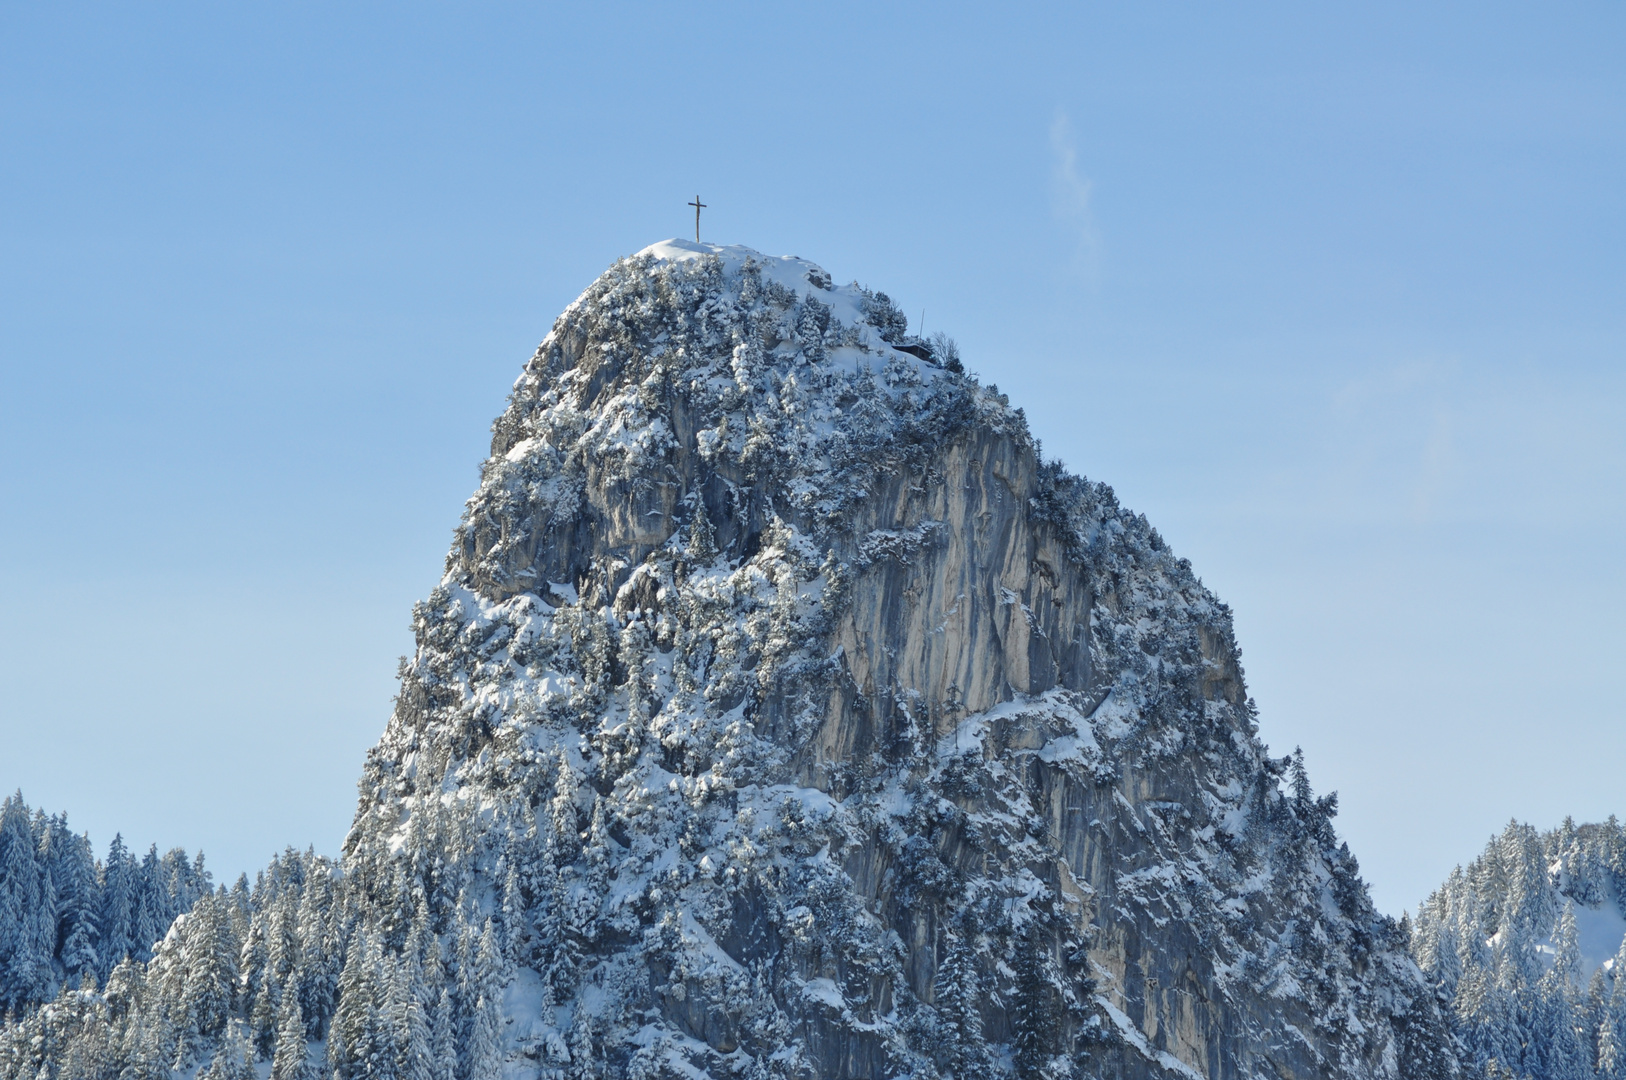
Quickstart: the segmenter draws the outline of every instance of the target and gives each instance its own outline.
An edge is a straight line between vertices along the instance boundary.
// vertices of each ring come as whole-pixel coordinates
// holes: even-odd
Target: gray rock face
[[[1041,460],[1020,416],[996,391],[894,349],[880,335],[884,297],[836,288],[810,263],[672,242],[616,265],[563,315],[518,382],[437,591],[416,613],[419,643],[388,731],[370,759],[345,865],[380,912],[399,894],[402,829],[432,837],[453,816],[479,841],[444,848],[465,870],[461,896],[503,929],[509,1069],[541,1075],[887,1077],[1425,1077],[1457,1075],[1437,1006],[1391,922],[1378,914],[1298,766],[1266,756],[1247,699],[1228,611],[1113,493]]]

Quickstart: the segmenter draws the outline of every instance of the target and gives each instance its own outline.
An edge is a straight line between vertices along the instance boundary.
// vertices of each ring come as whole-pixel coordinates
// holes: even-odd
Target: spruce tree
[[[98,924],[101,930],[101,974],[104,981],[113,968],[134,951],[132,936],[132,914],[134,861],[124,846],[121,835],[115,833],[102,872],[101,906]]]
[[[1598,1075],[1603,1080],[1626,1080],[1626,939],[1622,943],[1613,960],[1610,987],[1598,1022],[1597,1045]]]
[[[340,935],[334,921],[336,903],[332,876],[325,859],[308,877],[297,908],[295,936],[298,942],[298,953],[295,961],[300,1009],[305,1021],[308,1038],[325,1040],[336,1003],[344,954]]]
[[[277,1035],[278,1010],[277,987],[271,980],[267,962],[267,953],[263,915],[257,912],[250,925],[239,959],[240,982],[239,993],[249,1006],[248,1033],[259,1058],[270,1054]]]
[[[466,1060],[466,1080],[496,1080],[501,1074],[503,1055],[503,1025],[501,1009],[503,987],[507,980],[492,923],[487,920],[479,937],[469,986],[472,1009],[471,1023]]]
[[[241,1023],[234,1020],[226,1029],[215,1054],[209,1064],[198,1073],[198,1080],[258,1080],[258,1075],[253,1065],[251,1044]]]
[[[472,1033],[467,1051],[467,1080],[501,1080],[503,1057],[501,1042],[502,1024],[499,1000],[494,996],[484,993],[475,1003]]]
[[[230,1014],[234,989],[236,953],[224,900],[213,896],[203,898],[180,927],[172,977],[167,982],[176,1047],[175,1068],[186,1068],[196,1060],[204,1045],[223,1030]]]
[[[610,840],[606,818],[605,801],[602,796],[595,794],[583,854],[585,874],[581,896],[574,921],[576,931],[584,941],[591,943],[598,938],[601,906],[608,894],[610,875]]]
[[[1054,986],[1047,937],[1038,926],[1029,925],[1020,935],[1016,943],[1015,970],[1016,979],[1010,1009],[1012,1013],[1013,1050],[1017,1074],[1020,1080],[1031,1080],[1041,1076],[1053,1053],[1057,1015]]]
[[[132,880],[130,953],[136,960],[144,962],[151,959],[153,947],[161,938],[179,911],[172,911],[162,885],[162,868],[154,844],[135,869]]]
[[[522,963],[530,959],[526,954],[527,936],[526,922],[527,910],[519,866],[522,854],[519,844],[513,844],[499,865],[502,872],[502,886],[499,910],[504,952],[513,962]]]
[[[27,807],[20,792],[0,803],[0,1012],[18,1012],[47,998],[46,990],[52,981],[52,943],[47,945],[41,924],[47,920],[54,928],[55,910],[46,911],[45,875],[37,855],[37,840]]]
[[[457,1080],[458,1056],[456,1039],[455,1008],[449,987],[442,985],[433,1013],[430,1029],[432,1062],[430,1074],[433,1080]]]
[[[375,937],[364,928],[357,930],[349,943],[342,972],[337,985],[337,1005],[328,1032],[328,1063],[335,1076],[342,1080],[358,1075],[370,1053],[372,1014],[376,1007],[376,966],[378,954]]]
[[[943,1036],[943,1055],[955,1080],[982,1080],[990,1074],[990,1061],[983,1033],[974,953],[959,935],[950,934],[945,944],[944,958],[934,981],[934,1002]]]
[[[410,950],[391,965],[383,1021],[392,1043],[393,1071],[397,1080],[432,1080],[432,1041],[427,1020],[419,996],[419,967]]]
[[[716,534],[702,497],[697,493],[692,500],[691,519],[687,543],[687,553],[690,560],[697,565],[709,565],[717,556]]]
[[[296,988],[291,981],[283,993],[272,1060],[271,1080],[314,1080],[309,1062],[304,1019],[300,1009]]]
[[[1581,959],[1573,905],[1566,902],[1554,938],[1554,961],[1537,986],[1537,995],[1532,1006],[1532,1020],[1529,1027],[1535,1044],[1533,1048],[1544,1080],[1590,1080],[1593,1073],[1589,1050],[1583,1037],[1578,1006]]]
[[[74,835],[68,830],[65,819],[59,818],[51,839],[51,872],[58,891],[58,939],[61,943],[59,958],[61,968],[70,985],[77,985],[86,977],[95,982],[101,973],[100,957],[96,946],[100,935],[97,921],[101,900],[97,869],[88,838]]]
[[[571,1069],[569,1073],[571,1080],[600,1080],[601,1074],[596,1050],[593,1020],[585,1011],[578,1010],[571,1027],[569,1048],[571,1059]]]

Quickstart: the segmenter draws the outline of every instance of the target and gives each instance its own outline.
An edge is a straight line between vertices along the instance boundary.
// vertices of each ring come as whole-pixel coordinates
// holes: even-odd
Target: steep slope
[[[669,241],[615,266],[562,316],[517,383],[438,590],[417,612],[420,649],[404,675],[401,704],[369,766],[348,860],[383,883],[403,833],[428,805],[478,806],[490,830],[488,907],[516,911],[507,947],[521,970],[546,970],[553,1009],[513,1018],[522,1051],[568,1034],[614,1063],[631,1053],[639,1067],[856,1077],[1006,1068],[1128,1076],[1417,1076],[1449,1069],[1435,1008],[1393,927],[1377,914],[1303,777],[1285,797],[1250,716],[1227,611],[1112,492],[1042,461],[1021,417],[998,393],[899,350],[903,320],[889,304],[802,261]]]
[[[1612,818],[1605,823],[1577,825],[1567,819],[1560,828],[1544,833],[1514,821],[1467,868],[1459,867],[1420,908],[1411,935],[1415,956],[1452,1002],[1454,1020],[1476,1071],[1541,1080],[1626,1080],[1626,920],[1626,831]]]
[[[671,240],[616,264],[562,315],[517,382],[437,588],[413,613],[417,640],[388,729],[368,759],[341,870],[289,855],[249,891],[213,896],[177,924],[146,969],[121,968],[106,991],[65,995],[0,1040],[0,1077],[163,1075],[207,1062],[209,1076],[247,1076],[254,1056],[290,1080],[319,1058],[336,1077],[982,1077],[1441,1078],[1458,1072],[1442,1014],[1395,925],[1377,914],[1300,762],[1266,755],[1244,687],[1228,611],[1113,492],[1047,462],[1006,398],[946,365],[948,345],[916,342],[885,295],[841,286],[804,261]]]

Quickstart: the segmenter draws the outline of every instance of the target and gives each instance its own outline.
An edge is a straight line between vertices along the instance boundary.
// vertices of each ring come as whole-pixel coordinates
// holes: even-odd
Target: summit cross
[[[701,203],[698,194],[694,201],[688,204],[696,208],[696,223],[695,228],[696,242],[700,242],[700,215],[701,211],[707,204]]]

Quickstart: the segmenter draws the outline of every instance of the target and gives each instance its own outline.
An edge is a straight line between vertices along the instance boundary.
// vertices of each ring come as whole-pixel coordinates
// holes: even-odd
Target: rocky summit
[[[104,989],[67,994],[15,1028],[5,1076],[51,1076],[75,1038],[172,1069],[236,1076],[258,1057],[279,1077],[803,1078],[1428,1078],[1458,1076],[1452,1037],[1398,925],[1374,911],[1354,859],[1333,833],[1334,798],[1313,795],[1301,760],[1268,755],[1245,686],[1229,612],[1143,518],[1119,506],[1111,490],[1043,459],[1019,408],[963,371],[952,341],[917,341],[884,293],[840,285],[812,262],[671,240],[616,263],[561,315],[516,382],[437,587],[415,610],[416,653],[403,665],[397,708],[365,767],[360,804],[339,865],[290,852],[251,888],[204,897],[143,965],[121,964]],[[236,950],[223,983],[208,958]]]

